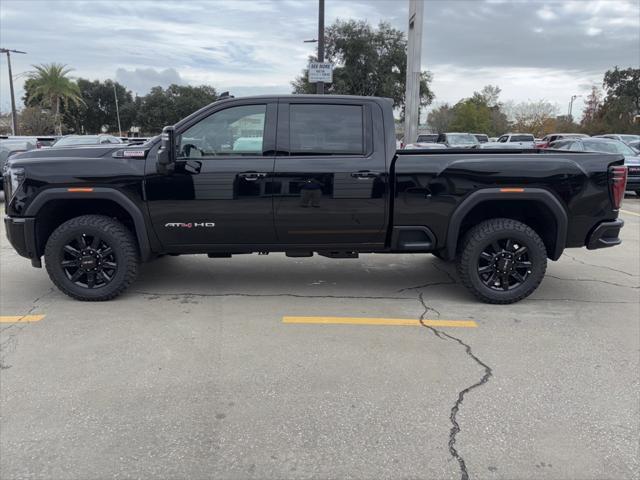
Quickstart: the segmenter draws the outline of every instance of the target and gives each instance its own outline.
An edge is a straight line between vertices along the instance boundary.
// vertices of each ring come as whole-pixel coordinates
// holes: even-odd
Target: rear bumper
[[[624,225],[624,221],[620,219],[615,219],[617,220],[603,222],[598,225],[589,236],[587,240],[587,249],[592,250],[594,249],[605,248],[619,245],[622,241],[619,237],[620,230]]]
[[[32,263],[36,266],[40,263],[40,256],[37,251],[35,223],[35,218],[27,217],[10,217],[6,216],[4,220],[7,238],[18,254],[24,257],[32,259]]]

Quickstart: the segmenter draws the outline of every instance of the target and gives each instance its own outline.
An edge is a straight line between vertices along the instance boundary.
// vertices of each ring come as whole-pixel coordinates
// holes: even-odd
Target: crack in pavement
[[[461,475],[461,480],[468,480],[469,476],[465,460],[455,446],[457,434],[462,430],[457,420],[457,415],[465,397],[465,395],[487,383],[493,374],[492,369],[474,354],[470,346],[458,338],[426,324],[424,321],[426,316],[429,311],[435,312],[439,317],[440,313],[434,308],[426,304],[423,293],[420,293],[418,298],[424,310],[419,319],[421,325],[429,330],[440,339],[445,341],[448,339],[456,342],[465,348],[465,353],[484,369],[484,374],[480,380],[460,391],[457,399],[450,411],[450,421],[452,425],[449,435],[448,445],[451,456],[458,462]]]
[[[7,327],[0,329],[0,336],[9,329],[13,329],[13,331],[7,334],[7,339],[1,342],[0,343],[0,370],[11,368],[11,365],[7,365],[5,361],[6,355],[11,346],[11,351],[15,351],[17,347],[17,335],[29,324],[21,322],[23,318],[31,314],[39,307],[38,302],[45,297],[52,293],[55,290],[52,286],[47,292],[33,300],[32,305],[28,311],[23,315],[16,322],[12,323]]]
[[[186,292],[170,293],[164,293],[141,291],[138,290],[130,292],[132,293],[153,296],[169,296],[200,297],[254,297],[258,298],[263,297],[282,297],[305,298],[347,299],[367,299],[377,300],[381,299],[386,300],[415,301],[415,297],[402,297],[380,296],[358,296],[336,295],[312,295],[294,294],[288,293],[284,294],[262,294],[242,293],[236,292],[216,294],[217,293],[192,293]]]
[[[631,277],[640,278],[640,275],[636,275],[631,273],[626,272],[622,270],[616,269],[612,267],[600,265],[593,264],[580,260],[573,256],[563,252],[563,255],[578,263],[592,267],[600,268],[624,274]]]
[[[397,293],[401,293],[405,291],[415,290],[434,286],[445,285],[457,284],[458,283],[455,277],[451,273],[446,270],[439,267],[436,262],[431,265],[438,271],[446,275],[449,279],[449,281],[445,281],[431,282],[420,285],[409,287],[403,288],[397,291]]]

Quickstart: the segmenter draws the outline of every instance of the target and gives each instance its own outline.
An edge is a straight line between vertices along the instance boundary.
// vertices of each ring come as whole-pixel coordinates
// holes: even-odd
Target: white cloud
[[[539,18],[546,21],[554,20],[557,18],[557,14],[547,6],[546,6],[536,12]]]

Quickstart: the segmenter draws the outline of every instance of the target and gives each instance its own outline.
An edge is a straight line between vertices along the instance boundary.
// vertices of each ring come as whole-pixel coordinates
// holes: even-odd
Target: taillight
[[[627,180],[627,166],[612,166],[609,171],[610,173],[610,188],[614,209],[619,209],[623,200],[625,192]]]

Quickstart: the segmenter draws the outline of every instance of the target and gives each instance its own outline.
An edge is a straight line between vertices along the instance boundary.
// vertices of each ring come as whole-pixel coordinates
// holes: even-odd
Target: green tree
[[[603,86],[606,92],[606,96],[598,116],[602,122],[606,130],[618,133],[640,133],[640,124],[635,120],[636,116],[640,115],[640,69],[629,68],[620,70],[617,66],[612,70],[610,70],[605,73],[603,81]]]
[[[478,102],[472,98],[460,101],[453,108],[454,114],[454,118],[450,125],[451,131],[478,133],[492,132],[491,123],[491,111],[487,105],[483,102]]]
[[[65,107],[63,115],[64,123],[77,133],[100,133],[105,126],[109,132],[118,132],[118,126],[116,104],[115,99],[117,95],[122,130],[126,132],[135,121],[135,110],[128,106],[133,103],[132,93],[119,83],[108,80],[102,82],[98,80],[91,81],[79,77],[77,84],[83,100],[83,104],[72,104]]]
[[[50,135],[54,134],[56,127],[56,122],[54,116],[50,111],[38,106],[32,107],[25,107],[19,114],[18,120],[20,125],[20,130],[23,135]]]
[[[376,29],[365,21],[338,21],[326,29],[325,38],[326,61],[331,62],[334,66],[332,83],[325,86],[326,92],[330,94],[343,94],[388,97],[393,99],[394,107],[404,110],[406,78],[406,57],[407,41],[403,32],[393,28],[387,23],[380,23]],[[292,82],[293,93],[315,93],[317,86],[308,82],[308,70],[304,69],[302,74]],[[429,105],[435,96],[428,86],[432,76],[427,72],[422,72],[420,82],[420,105],[424,106]],[[308,61],[317,61],[316,57],[310,57]]]
[[[78,86],[68,75],[72,70],[65,65],[57,63],[34,65],[35,71],[30,76],[33,99],[41,103],[41,105],[50,109],[54,112],[57,129],[57,134],[62,134],[62,124],[60,112],[63,105],[74,104],[78,105],[83,103]]]
[[[615,99],[627,98],[633,106],[633,114],[640,114],[640,68],[629,68],[622,70],[616,66],[613,70],[607,71],[604,76],[603,85],[607,93],[607,99]]]
[[[174,84],[165,89],[159,86],[153,87],[147,96],[142,97],[138,111],[138,121],[144,132],[151,134],[160,132],[164,126],[173,124],[192,113],[216,100],[217,96],[215,89],[209,86],[182,86]]]
[[[427,124],[432,131],[438,133],[443,133],[451,130],[450,126],[455,116],[453,108],[448,104],[444,104],[430,112],[427,117]]]

